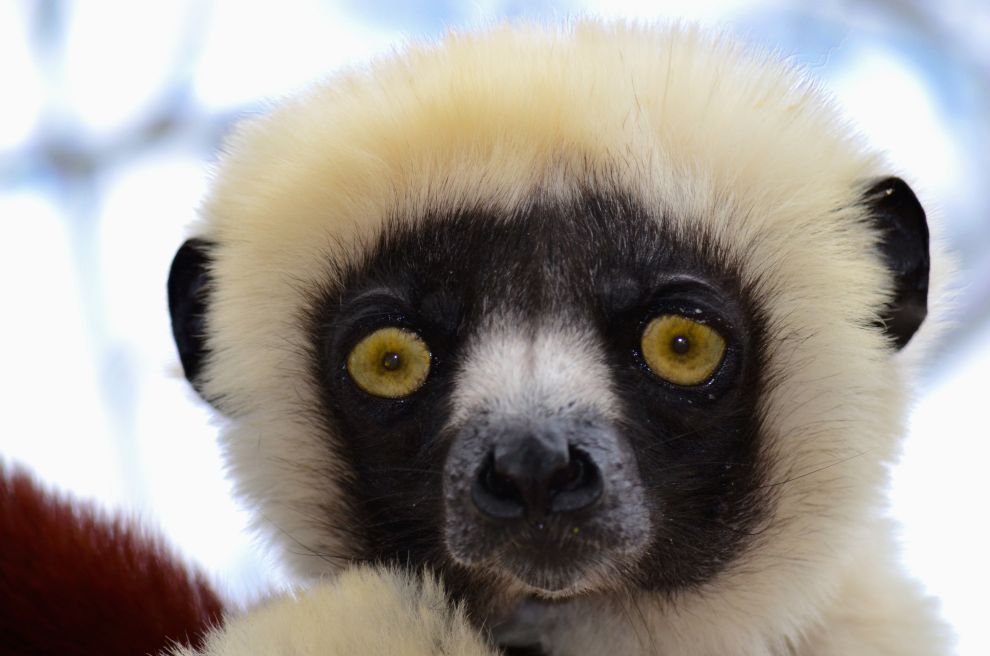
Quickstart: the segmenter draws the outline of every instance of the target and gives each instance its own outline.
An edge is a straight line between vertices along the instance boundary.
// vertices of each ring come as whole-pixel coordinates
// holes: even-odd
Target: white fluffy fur
[[[554,654],[659,653],[679,656],[717,654],[941,654],[939,627],[917,592],[892,566],[886,526],[878,521],[886,472],[903,426],[901,371],[878,333],[866,327],[890,285],[856,203],[866,181],[889,172],[851,136],[819,89],[778,60],[689,28],[666,29],[581,22],[562,29],[520,26],[446,37],[440,45],[416,46],[362,70],[338,76],[241,128],[230,143],[196,234],[217,242],[206,393],[221,396],[229,421],[223,440],[240,491],[258,511],[259,526],[281,546],[298,575],[319,578],[331,567],[317,554],[350,555],[346,539],[319,520],[336,493],[324,470],[347,476],[346,463],[334,461],[309,417],[316,400],[307,371],[307,337],[298,323],[310,288],[332,273],[327,258],[352,258],[387,219],[412,220],[430,210],[480,206],[508,213],[538,196],[568,199],[584,188],[622,189],[688,231],[709,232],[724,257],[736,262],[768,307],[773,353],[766,374],[774,382],[762,403],[777,503],[772,520],[748,553],[703,589],[674,599],[588,597],[561,608],[545,630]],[[407,580],[364,573],[265,608],[231,624],[227,636],[215,636],[208,653],[334,653],[337,629],[367,634],[368,646],[338,653],[416,653],[420,633],[448,625],[420,606],[396,609],[410,600]],[[409,650],[387,649],[372,617],[388,618],[389,640],[409,632]],[[391,614],[364,615],[365,588]],[[483,653],[478,645],[443,653]],[[354,595],[354,609],[339,597]]]
[[[268,602],[248,615],[229,620],[222,629],[211,632],[202,651],[178,647],[168,652],[172,656],[249,656],[253,655],[344,656],[376,655],[401,656],[432,656],[438,654],[481,656],[497,655],[466,622],[462,609],[448,607],[440,584],[428,577],[417,579],[392,571],[375,571],[355,567],[343,573],[333,581]]]
[[[506,315],[499,325],[491,325],[485,331],[484,338],[474,345],[465,356],[451,404],[451,423],[457,425],[482,408],[501,416],[553,414],[574,403],[604,418],[616,419],[618,400],[610,386],[608,369],[600,357],[601,350],[593,335],[565,326],[545,326],[534,335],[524,335],[512,326],[520,326],[520,320]]]

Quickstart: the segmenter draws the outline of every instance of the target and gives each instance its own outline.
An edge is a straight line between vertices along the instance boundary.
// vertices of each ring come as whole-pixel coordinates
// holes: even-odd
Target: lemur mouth
[[[506,656],[545,656],[546,654],[541,645],[537,644],[532,645],[518,646],[505,645],[507,646],[502,646],[502,653]]]
[[[558,598],[572,595],[587,587],[591,553],[595,551],[594,529],[588,528],[562,517],[551,516],[532,521],[521,522],[512,528],[512,537],[498,548],[493,560],[493,567],[509,575],[531,593],[545,598]]]
[[[562,566],[558,567],[539,567],[530,562],[516,560],[503,566],[502,570],[509,575],[529,593],[548,599],[564,599],[579,593],[587,587],[587,576],[584,568],[578,568]]]

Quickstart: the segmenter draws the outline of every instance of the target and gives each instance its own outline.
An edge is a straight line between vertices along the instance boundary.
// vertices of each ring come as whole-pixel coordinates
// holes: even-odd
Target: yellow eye
[[[398,398],[410,395],[422,386],[430,370],[430,353],[426,344],[416,333],[396,327],[386,327],[375,331],[363,338],[348,355],[347,362],[348,373],[357,386],[371,395],[387,398]]]
[[[644,359],[654,374],[674,384],[684,386],[698,385],[707,381],[722,362],[726,349],[726,342],[715,330],[704,324],[696,322],[679,315],[662,315],[650,321],[643,332],[641,346]]]

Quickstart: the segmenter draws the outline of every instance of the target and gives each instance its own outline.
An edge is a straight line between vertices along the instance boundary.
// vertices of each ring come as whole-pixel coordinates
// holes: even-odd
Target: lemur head
[[[899,386],[894,354],[909,341],[927,313],[928,239],[925,215],[912,191],[848,135],[819,90],[779,62],[689,29],[668,30],[578,23],[565,31],[503,27],[478,36],[454,36],[335,78],[239,129],[223,158],[200,224],[176,257],[168,287],[174,331],[188,379],[228,419],[222,440],[240,491],[257,510],[258,524],[283,547],[298,573],[315,576],[357,559],[434,569],[468,599],[553,598],[646,591],[679,604],[695,595],[740,600],[785,586],[779,604],[795,603],[869,520],[899,426]]]

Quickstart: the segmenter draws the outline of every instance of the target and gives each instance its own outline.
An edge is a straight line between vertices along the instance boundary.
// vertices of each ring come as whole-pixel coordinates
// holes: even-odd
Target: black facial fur
[[[206,352],[205,341],[205,315],[208,304],[207,292],[209,281],[210,252],[213,244],[199,239],[190,239],[181,246],[173,259],[167,284],[168,300],[173,334],[186,378],[200,393],[199,376]]]
[[[929,234],[925,213],[913,191],[902,179],[892,177],[883,179],[871,185],[864,196],[874,227],[880,232],[878,247],[894,277],[894,296],[884,309],[880,321],[882,327],[898,348],[904,347],[920,326],[927,314],[927,300],[929,277]]]
[[[483,330],[486,316],[511,311],[523,332],[551,317],[592,330],[606,347],[604,356],[623,406],[620,431],[635,453],[655,532],[643,556],[625,569],[633,584],[670,593],[709,580],[740,552],[769,508],[764,492],[756,405],[759,397],[763,326],[759,310],[750,301],[730,261],[702,236],[685,241],[628,199],[592,196],[568,206],[538,205],[507,220],[478,211],[424,218],[413,226],[389,227],[362,261],[344,271],[314,304],[311,326],[316,361],[314,373],[321,388],[328,426],[344,443],[344,458],[355,467],[348,491],[363,515],[355,524],[367,528],[364,542],[369,559],[441,569],[456,593],[479,589],[481,574],[453,564],[444,545],[443,469],[452,436],[445,430],[454,378],[466,341]],[[716,327],[729,342],[725,361],[708,384],[681,388],[658,379],[644,365],[638,348],[642,328],[654,315],[680,312]],[[401,325],[419,333],[432,350],[431,374],[422,388],[403,400],[371,397],[352,384],[344,364],[349,351],[362,336],[382,325]]]

